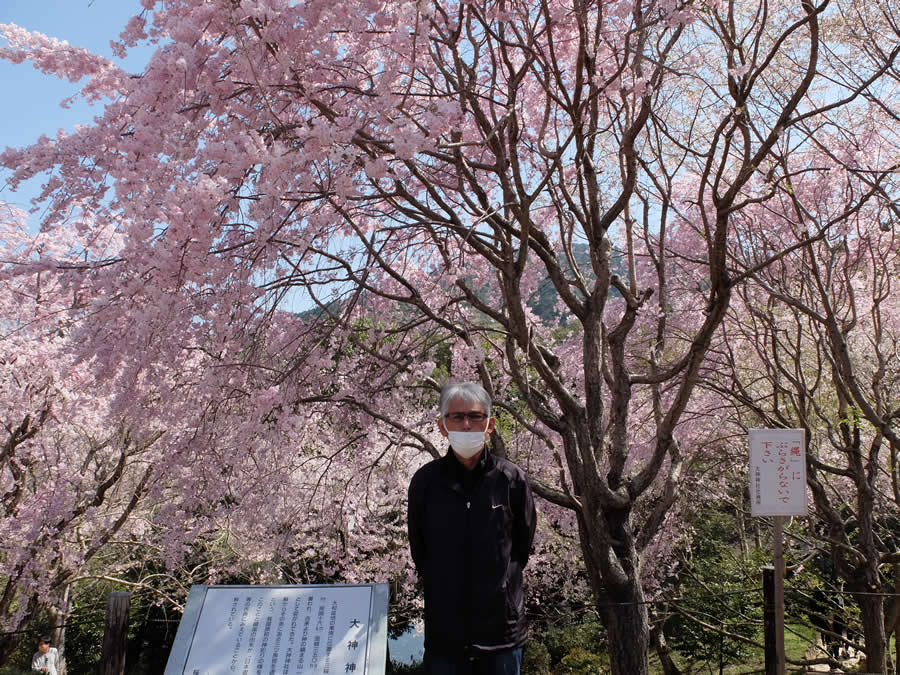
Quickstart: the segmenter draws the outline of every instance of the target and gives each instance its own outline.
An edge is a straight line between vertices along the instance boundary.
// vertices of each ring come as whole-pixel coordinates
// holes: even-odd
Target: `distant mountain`
[[[527,303],[532,312],[543,321],[566,324],[571,316],[568,312],[563,316],[557,309],[558,294],[550,278],[545,278],[539,283],[538,288],[529,298]],[[574,244],[573,249],[573,255],[576,263],[582,273],[587,275],[590,282],[595,279],[590,261],[590,252],[587,244]],[[624,257],[621,253],[613,252],[613,273],[622,276],[627,272]],[[567,278],[574,278],[574,274],[565,255],[560,253],[558,260]],[[617,293],[613,289],[610,293]]]
[[[528,298],[527,303],[532,312],[544,322],[566,324],[571,317],[570,313],[561,314],[557,308],[558,294],[550,278],[544,278],[539,282],[537,290]],[[572,247],[575,261],[582,273],[587,275],[589,280],[593,281],[594,277],[590,261],[590,252],[587,244],[577,244]],[[300,317],[307,320],[318,318],[329,312],[340,314],[344,300],[334,300],[326,304],[327,310],[317,306],[295,312]],[[614,253],[613,268],[613,273],[623,276],[626,272],[626,267],[623,254]],[[574,278],[573,272],[565,255],[560,253],[558,260],[567,278]],[[484,289],[480,289],[477,294],[482,297],[486,296]]]

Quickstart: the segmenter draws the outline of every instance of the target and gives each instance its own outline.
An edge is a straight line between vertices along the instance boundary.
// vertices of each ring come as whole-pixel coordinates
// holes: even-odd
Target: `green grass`
[[[810,626],[801,624],[791,624],[785,627],[785,650],[787,659],[800,660],[804,659],[808,648],[816,641],[816,629]],[[674,650],[673,657],[676,664],[686,673],[718,675],[719,671],[718,658],[718,653],[715,645],[710,645],[709,658],[705,661],[699,661],[689,662]],[[723,675],[748,675],[765,672],[765,657],[762,649],[752,649],[749,657],[745,663],[738,665],[725,665],[722,670]],[[652,675],[661,675],[663,671],[657,656],[653,652],[650,661]]]

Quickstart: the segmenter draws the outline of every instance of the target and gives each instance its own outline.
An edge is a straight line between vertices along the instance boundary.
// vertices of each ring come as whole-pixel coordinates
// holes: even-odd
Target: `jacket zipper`
[[[465,597],[464,604],[464,648],[468,653],[472,639],[471,626],[473,609],[472,604],[472,582],[474,570],[472,568],[471,516],[471,500],[467,498],[466,505],[466,522],[464,542],[465,569],[464,588]]]

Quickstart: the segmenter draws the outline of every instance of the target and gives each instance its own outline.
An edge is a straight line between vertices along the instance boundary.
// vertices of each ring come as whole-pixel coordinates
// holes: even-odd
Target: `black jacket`
[[[535,506],[527,478],[522,470],[511,462],[484,452],[477,466],[467,472],[449,449],[444,457],[432,461],[418,470],[410,482],[408,500],[408,525],[411,554],[425,591],[425,649],[433,653],[451,656],[461,655],[468,650],[493,651],[521,646],[526,638],[522,572],[530,553],[536,522]]]

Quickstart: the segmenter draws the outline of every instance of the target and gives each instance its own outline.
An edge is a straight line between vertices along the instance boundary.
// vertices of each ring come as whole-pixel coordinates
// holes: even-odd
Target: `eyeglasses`
[[[460,412],[446,414],[444,418],[455,423],[462,423],[467,419],[472,422],[482,422],[488,418],[488,415],[481,412],[473,412],[464,413]]]

